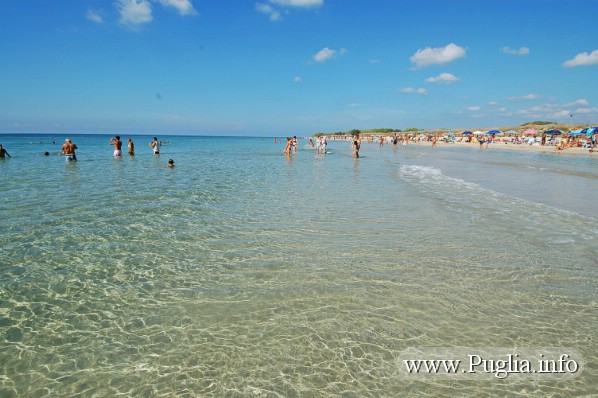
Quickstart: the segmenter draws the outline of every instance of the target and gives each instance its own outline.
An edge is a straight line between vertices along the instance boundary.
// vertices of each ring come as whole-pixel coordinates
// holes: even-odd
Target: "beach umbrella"
[[[519,132],[515,130],[511,130],[513,129],[506,131],[505,134],[510,135],[520,134],[519,133]]]
[[[582,132],[580,133],[588,135],[587,136],[587,137],[591,137],[594,133],[598,132],[598,127],[589,127],[580,131]]]
[[[460,134],[464,135],[470,135],[474,134],[470,131],[466,131]]]
[[[539,132],[537,130],[533,129],[529,129],[525,130],[522,134],[527,135],[535,135]]]
[[[487,135],[494,135],[501,134],[501,131],[497,130],[490,130],[485,133]]]
[[[569,135],[574,136],[579,136],[583,134],[581,130],[579,131],[571,131],[570,130]]]
[[[562,133],[563,132],[557,129],[550,129],[545,132],[548,135],[561,135]]]

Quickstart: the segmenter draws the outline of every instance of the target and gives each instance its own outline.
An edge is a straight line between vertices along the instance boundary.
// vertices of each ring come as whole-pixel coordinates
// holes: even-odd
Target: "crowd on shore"
[[[518,134],[506,135],[500,132],[496,133],[467,132],[457,135],[453,133],[441,134],[428,134],[424,133],[418,134],[401,134],[383,135],[369,134],[362,137],[368,143],[377,143],[381,146],[386,144],[401,145],[429,143],[434,148],[440,143],[444,144],[477,145],[481,149],[489,149],[491,144],[506,144],[500,146],[506,149],[531,149],[546,150],[579,152],[588,151],[592,153],[598,150],[598,128],[592,127],[587,135],[587,129],[582,135],[578,132],[573,132],[566,134],[556,130],[534,134]],[[362,139],[359,134],[349,135],[336,135],[317,135],[318,143],[322,136],[325,140],[338,141],[350,141],[354,149],[354,157],[358,157],[358,151]],[[357,147],[357,156],[355,156],[355,147]],[[312,138],[308,138],[311,146]]]

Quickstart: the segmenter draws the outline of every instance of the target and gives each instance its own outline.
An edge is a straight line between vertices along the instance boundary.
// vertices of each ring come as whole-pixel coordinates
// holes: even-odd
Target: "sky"
[[[379,128],[408,129],[487,129],[538,121],[598,125],[598,32],[595,21],[598,11],[597,0],[100,0],[3,0],[0,9],[0,133],[57,133],[238,135],[259,136],[307,136],[315,133]]]

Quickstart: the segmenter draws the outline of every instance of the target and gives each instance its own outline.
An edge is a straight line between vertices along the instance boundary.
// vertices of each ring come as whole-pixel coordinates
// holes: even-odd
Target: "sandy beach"
[[[535,152],[547,152],[561,154],[590,155],[588,156],[598,155],[596,152],[592,152],[587,148],[578,147],[572,148],[567,148],[563,150],[557,150],[555,146],[527,145],[529,144],[516,144],[505,142],[496,142],[490,144],[487,149],[485,143],[482,150],[509,150]],[[460,142],[448,143],[440,142],[436,145],[440,145],[448,147],[452,146],[461,147],[466,147],[479,150],[479,143],[475,142],[468,143]],[[427,142],[423,144],[431,145],[432,144]]]

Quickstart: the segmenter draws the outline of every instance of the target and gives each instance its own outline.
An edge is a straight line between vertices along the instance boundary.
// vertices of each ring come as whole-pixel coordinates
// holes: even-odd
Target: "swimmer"
[[[9,158],[10,157],[12,156],[3,148],[1,144],[0,145],[0,158],[5,158],[5,157],[7,154]]]
[[[167,165],[167,167],[172,168],[176,165],[174,165],[174,161],[173,159],[169,159]]]

